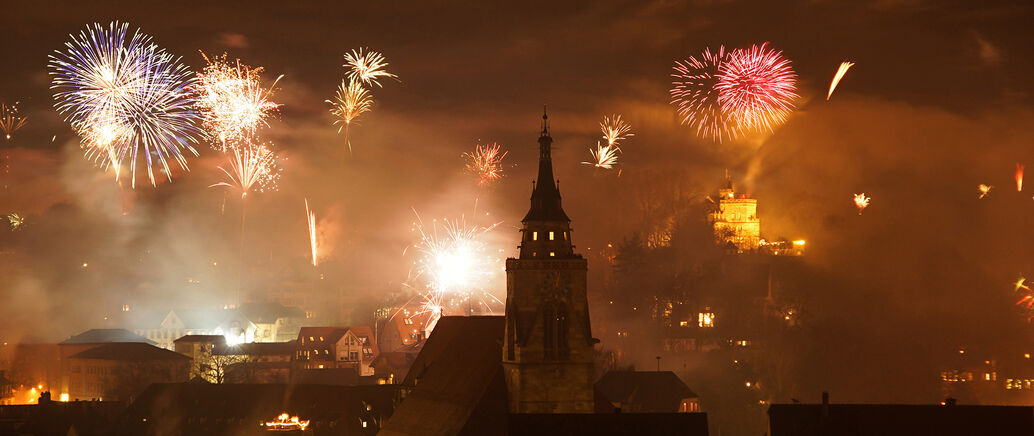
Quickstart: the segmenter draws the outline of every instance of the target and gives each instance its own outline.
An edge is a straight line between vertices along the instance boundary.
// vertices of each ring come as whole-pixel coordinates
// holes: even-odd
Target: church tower
[[[593,344],[598,341],[592,338],[588,311],[586,278],[587,262],[582,256],[574,253],[571,238],[570,220],[562,208],[558,186],[553,177],[548,120],[544,112],[541,136],[538,140],[540,149],[538,179],[533,188],[530,209],[522,221],[522,238],[518,258],[506,259],[507,284],[506,323],[502,362],[506,380],[509,409],[511,413],[590,413],[594,412],[593,377]]]

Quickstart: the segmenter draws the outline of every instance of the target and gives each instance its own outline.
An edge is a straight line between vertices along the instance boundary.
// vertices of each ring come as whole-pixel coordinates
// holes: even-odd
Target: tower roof
[[[554,179],[551,158],[551,147],[552,139],[549,135],[548,128],[548,117],[544,109],[542,129],[541,135],[538,140],[540,147],[540,156],[538,176],[531,198],[531,207],[522,221],[558,221],[571,222],[562,208],[560,192]]]

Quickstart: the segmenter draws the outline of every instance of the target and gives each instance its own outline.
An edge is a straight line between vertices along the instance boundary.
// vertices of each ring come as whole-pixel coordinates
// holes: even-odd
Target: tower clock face
[[[567,300],[570,288],[570,278],[565,274],[558,272],[548,272],[545,277],[542,288],[544,297],[559,300]]]

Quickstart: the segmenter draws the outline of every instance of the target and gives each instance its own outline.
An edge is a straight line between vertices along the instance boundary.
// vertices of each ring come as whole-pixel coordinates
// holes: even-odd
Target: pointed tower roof
[[[541,135],[538,140],[540,147],[540,156],[538,176],[531,198],[531,207],[521,222],[536,221],[558,221],[571,222],[562,208],[560,192],[554,179],[551,158],[551,147],[552,139],[549,135],[548,127],[548,117],[544,108]]]

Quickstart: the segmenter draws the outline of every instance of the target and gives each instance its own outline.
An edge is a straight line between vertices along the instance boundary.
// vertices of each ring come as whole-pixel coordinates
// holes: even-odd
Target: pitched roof
[[[299,331],[298,340],[296,346],[299,349],[307,349],[311,347],[328,347],[336,343],[347,331],[348,327],[301,327]]]
[[[773,404],[768,408],[771,436],[793,435],[801,436],[833,434],[842,435],[913,435],[920,434],[953,435],[998,434],[1034,434],[1034,408],[1027,406],[916,405],[868,404]]]
[[[696,394],[671,371],[608,371],[595,385],[595,390],[601,394],[612,403],[620,403],[623,410],[637,412],[677,412],[683,398],[697,398]]]
[[[377,341],[370,326],[352,326],[347,329],[358,337],[365,338],[372,349],[372,354],[375,355],[379,354],[379,351]]]
[[[72,355],[71,354],[70,359],[92,359],[99,360],[132,361],[177,360],[190,360],[190,358],[184,355],[148,344],[140,343],[112,343],[92,348]]]
[[[124,329],[91,329],[69,338],[59,343],[64,345],[71,344],[89,344],[112,343],[134,343],[157,344],[155,342]]]
[[[206,343],[225,344],[226,340],[224,335],[185,335],[172,341],[176,344],[183,343]]]
[[[381,431],[381,435],[450,435],[459,433],[471,419],[501,419],[505,414],[505,385],[502,381],[501,348],[504,329],[504,316],[482,316],[458,317],[446,316],[440,320],[407,374],[402,385],[413,388]],[[495,416],[474,412],[481,403],[492,403],[493,399],[503,401],[503,410]]]

